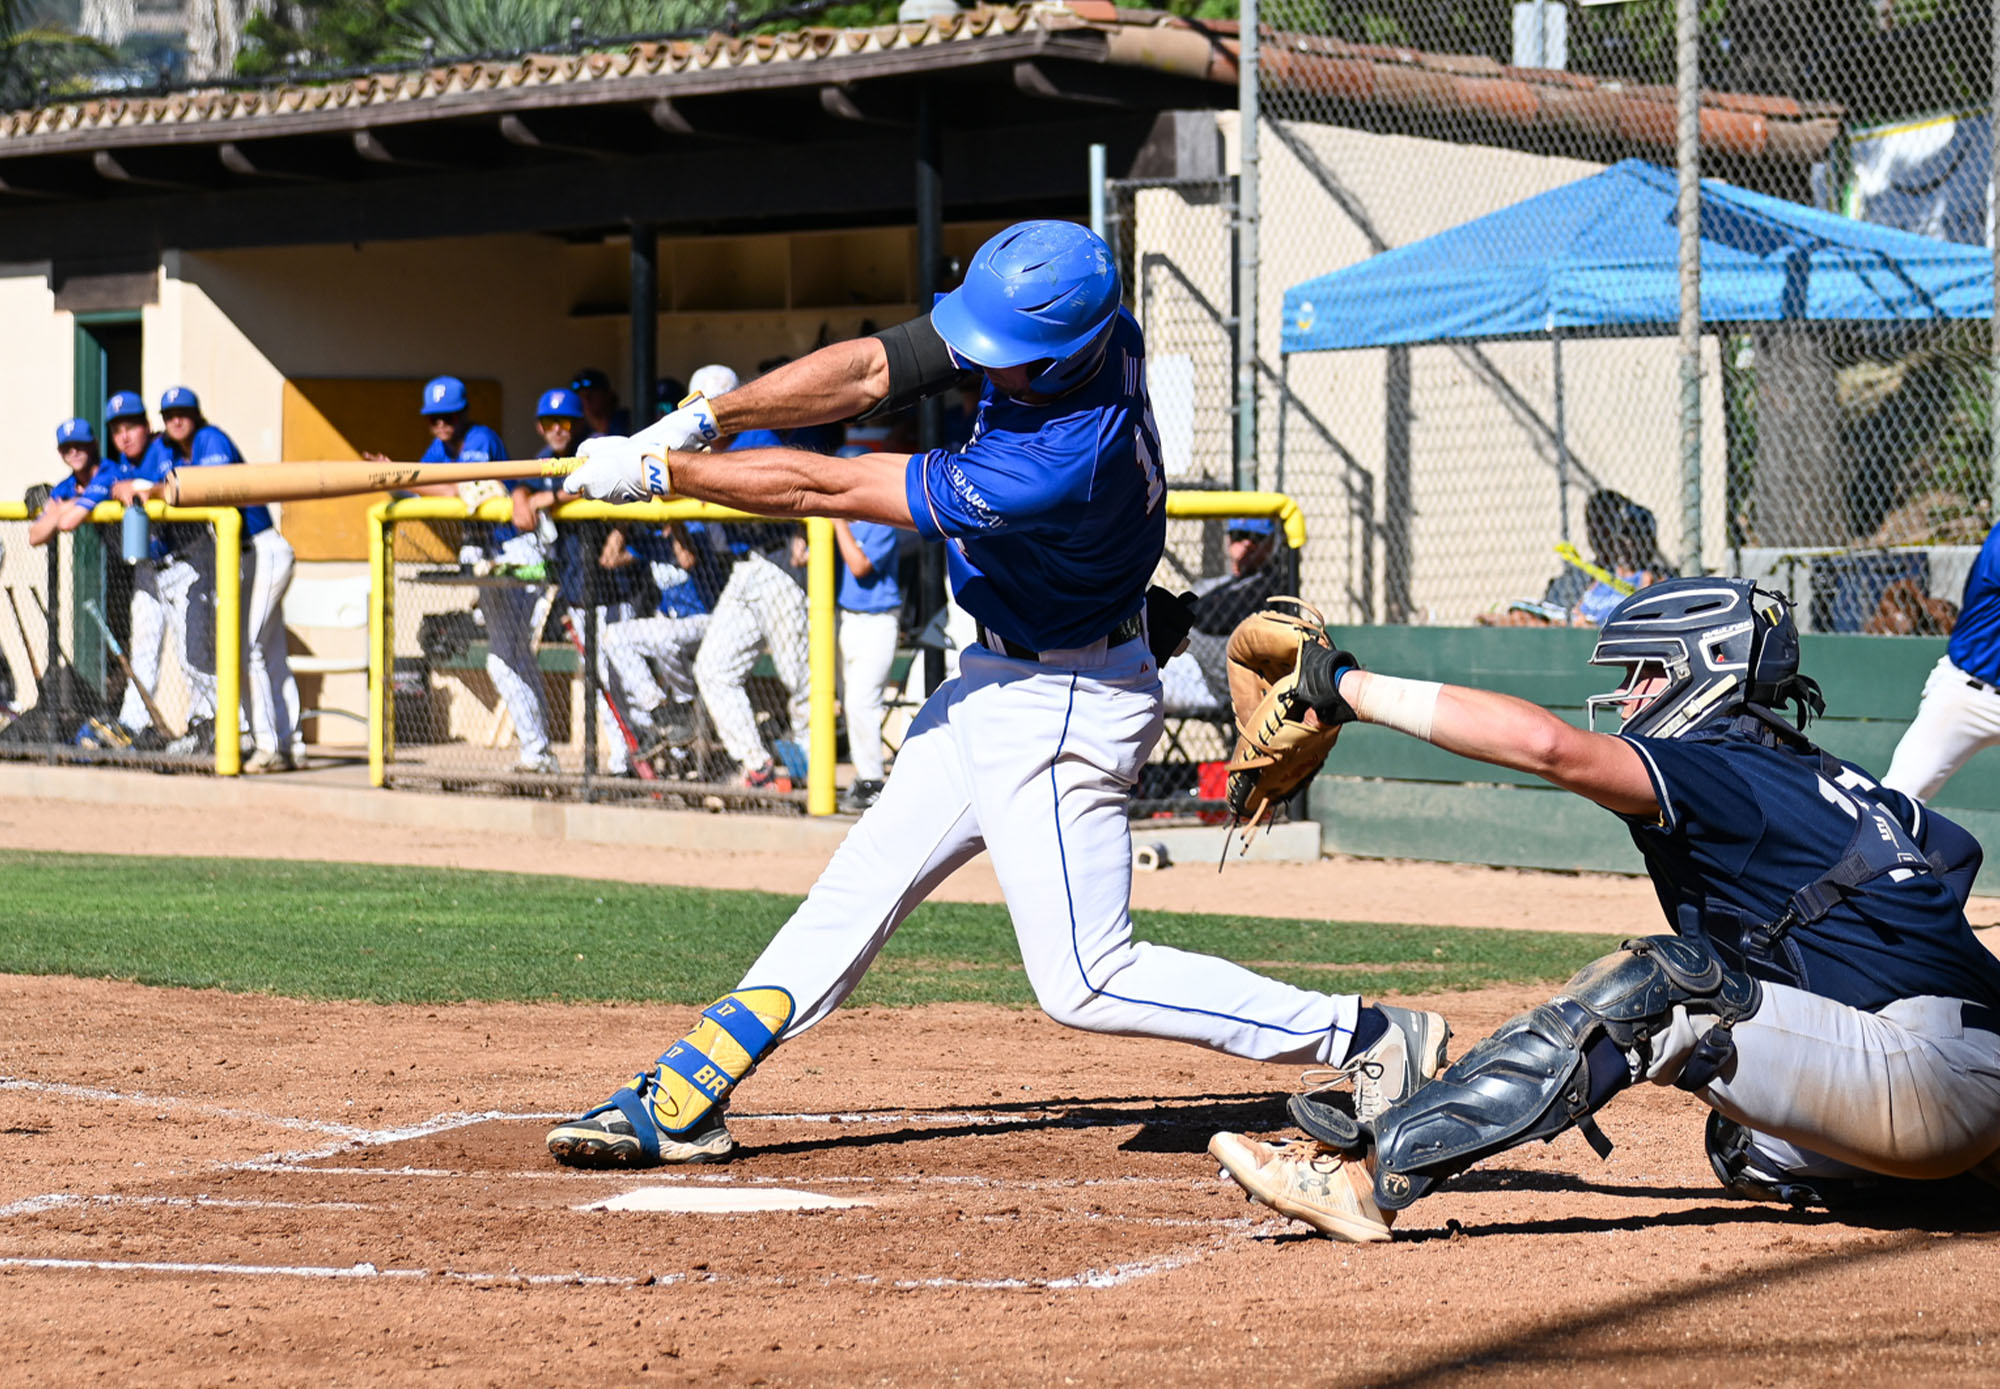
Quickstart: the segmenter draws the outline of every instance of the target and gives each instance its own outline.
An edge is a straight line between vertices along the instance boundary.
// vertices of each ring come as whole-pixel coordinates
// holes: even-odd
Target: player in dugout
[[[1816,684],[1799,672],[1800,643],[1787,600],[1740,578],[1679,578],[1631,595],[1608,615],[1590,661],[1625,671],[1617,690],[1588,700],[1590,713],[1616,706],[1623,718],[1618,735],[1576,728],[1549,711],[1506,694],[1371,673],[1323,638],[1293,634],[1295,662],[1244,721],[1256,743],[1284,763],[1287,725],[1322,732],[1356,720],[1396,729],[1465,757],[1536,774],[1623,819],[1651,877],[1671,933],[1638,937],[1577,973],[1552,1000],[1514,1018],[1409,1097],[1359,1121],[1318,1095],[1294,1096],[1290,1111],[1309,1137],[1284,1147],[1219,1133],[1209,1150],[1253,1199],[1341,1241],[1387,1241],[1396,1214],[1480,1160],[1577,1127],[1602,1155],[1610,1151],[1592,1116],[1620,1092],[1642,1081],[1681,1088],[1709,1107],[1706,1151],[1722,1184],[1748,1198],[1830,1207],[1995,1194],[2000,1168],[2000,963],[1974,936],[1962,910],[1983,853],[1967,831],[1814,745],[1802,730],[1825,705]],[[1797,726],[1775,712],[1792,704]]]
[[[1044,1011],[1068,1027],[1193,1043],[1257,1061],[1348,1068],[1367,1113],[1399,1100],[1441,1065],[1449,1031],[1442,1017],[1294,987],[1223,960],[1134,940],[1129,909],[1132,857],[1127,801],[1162,727],[1159,658],[1180,644],[1187,620],[1171,597],[1149,606],[1147,589],[1165,550],[1165,491],[1139,325],[1124,308],[1110,248],[1086,227],[1040,220],[996,234],[971,257],[963,283],[924,316],[878,334],[825,347],[714,399],[696,398],[634,438],[591,441],[568,487],[610,501],[679,494],[778,517],[822,516],[903,526],[946,545],[954,590],[983,632],[917,715],[881,796],[848,834],[806,899],[731,992],[704,1011],[689,1032],[613,1095],[547,1135],[550,1154],[571,1166],[643,1165],[723,1159],[735,1148],[724,1117],[733,1090],[776,1045],[824,1019],[851,992],[906,915],[959,867],[986,850],[1006,897],[1028,978]],[[686,449],[742,431],[818,425],[909,406],[973,378],[981,383],[977,427],[963,450],[844,457],[779,447],[708,455]]]

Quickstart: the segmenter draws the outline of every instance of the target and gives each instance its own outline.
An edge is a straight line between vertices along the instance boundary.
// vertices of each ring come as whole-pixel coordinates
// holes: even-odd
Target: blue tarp
[[[1679,315],[1675,174],[1642,161],[1628,159],[1597,174],[1289,289],[1284,298],[1283,351],[1292,352],[1539,336],[1551,332],[1645,336],[1675,332]],[[1701,206],[1702,319],[1711,324],[1814,320],[1871,321],[1991,317],[1992,259],[1990,251],[1857,221],[1714,181],[1704,180]]]

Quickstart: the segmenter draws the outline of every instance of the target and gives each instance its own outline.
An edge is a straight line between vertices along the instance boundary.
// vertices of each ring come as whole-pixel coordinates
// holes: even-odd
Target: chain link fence
[[[0,686],[0,759],[130,766],[162,771],[233,774],[240,765],[241,745],[233,738],[218,749],[216,710],[238,704],[242,677],[222,668],[241,657],[242,643],[225,635],[241,611],[238,567],[216,561],[237,547],[237,518],[229,512],[218,551],[217,526],[210,513],[163,512],[144,540],[145,559],[125,560],[119,505],[107,502],[74,531],[53,530],[35,544],[37,526],[24,505],[0,506]]]
[[[695,503],[561,506],[534,535],[513,535],[506,503],[488,503],[471,517],[458,501],[414,501],[383,510],[380,545],[387,696],[378,700],[383,738],[377,780],[394,787],[658,804],[663,807],[798,814],[808,807],[817,725],[829,811],[834,757],[830,527],[815,522],[827,572],[824,610],[816,620],[807,590],[812,554],[805,525],[762,522]],[[829,645],[815,665],[815,636]],[[824,697],[815,708],[815,671]]]
[[[1702,48],[1704,218],[1698,512],[1686,506],[1673,261],[1674,5],[1498,7],[1474,24],[1460,8],[1393,4],[1350,7],[1277,0],[1262,7],[1257,448],[1251,476],[1299,499],[1313,540],[1303,557],[1302,590],[1336,621],[1450,625],[1593,621],[1627,585],[1686,569],[1751,575],[1792,591],[1808,630],[1934,633],[1949,624],[1971,557],[1993,519],[1989,210],[1991,16],[1966,4],[1736,4],[1704,9]],[[1232,183],[1113,184],[1108,202],[1133,304],[1147,326],[1162,433],[1183,440],[1181,486],[1228,478],[1234,417]],[[1751,308],[1734,275],[1775,276],[1775,307]]]

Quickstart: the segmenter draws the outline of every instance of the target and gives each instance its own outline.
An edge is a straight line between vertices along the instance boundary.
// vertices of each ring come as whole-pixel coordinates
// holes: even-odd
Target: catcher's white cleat
[[[1393,1212],[1385,1214],[1373,1199],[1373,1175],[1366,1161],[1345,1159],[1321,1144],[1306,1139],[1281,1146],[1259,1142],[1235,1133],[1221,1132],[1212,1137],[1207,1150],[1221,1164],[1224,1174],[1236,1181],[1251,1199],[1341,1242],[1378,1242],[1390,1240]]]

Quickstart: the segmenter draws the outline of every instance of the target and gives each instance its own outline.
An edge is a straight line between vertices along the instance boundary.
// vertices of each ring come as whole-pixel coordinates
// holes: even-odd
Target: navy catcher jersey
[[[1103,366],[1083,387],[1047,404],[1027,404],[984,386],[971,439],[962,452],[936,450],[912,456],[905,475],[906,496],[916,529],[926,540],[948,540],[949,572],[956,599],[975,619],[1007,638],[1039,650],[1086,646],[1138,613],[1165,546],[1165,486],[1147,389],[1142,335],[1135,321],[1122,309]]]
[[[1964,672],[1989,684],[2000,684],[2000,525],[1996,525],[1989,533],[1968,576],[1961,603],[1961,611],[1949,641],[1948,652],[1951,662]]]
[[[1983,857],[1977,841],[1959,826],[1886,787],[1852,764],[1821,759],[1819,749],[1782,742],[1775,733],[1748,715],[1715,722],[1675,739],[1628,737],[1647,766],[1660,807],[1657,820],[1624,815],[1669,920],[1682,935],[1700,931],[1722,954],[1753,972],[1871,1012],[1901,998],[1940,995],[2000,1008],[2000,963],[1974,938],[1961,906]],[[1900,868],[1871,879],[1817,921],[1798,924],[1785,937],[1786,964],[1803,978],[1787,978],[1744,957],[1744,930],[1781,918],[1795,895],[1845,858],[1860,829],[1893,837],[1918,860],[1933,855],[1944,872]],[[1867,814],[1872,805],[1886,811],[1894,824],[1882,825]]]

